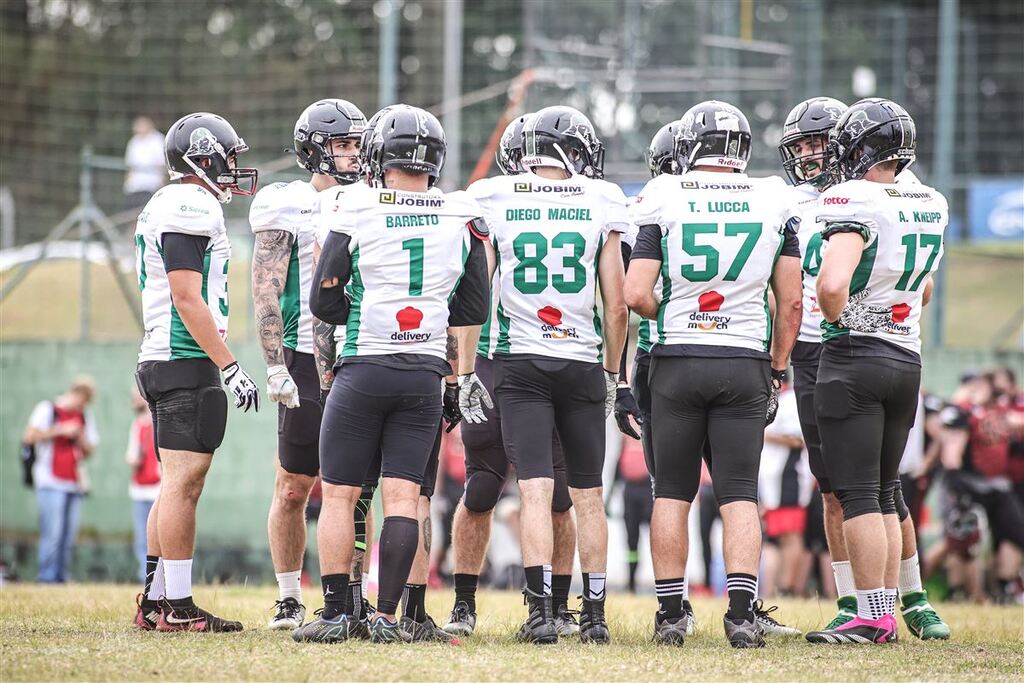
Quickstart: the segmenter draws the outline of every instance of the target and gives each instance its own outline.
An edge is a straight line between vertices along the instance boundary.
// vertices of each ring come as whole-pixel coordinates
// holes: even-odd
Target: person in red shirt
[[[156,452],[153,430],[153,421],[147,402],[140,395],[137,388],[132,389],[132,406],[136,416],[130,428],[126,457],[126,461],[132,472],[129,494],[132,501],[134,534],[133,539],[133,551],[139,563],[139,579],[145,582],[146,574],[147,536],[147,522],[150,510],[159,492],[160,478],[160,467]]]
[[[32,477],[37,499],[40,524],[38,580],[43,583],[64,583],[68,578],[73,548],[77,534],[80,505],[85,490],[82,464],[92,453],[99,440],[95,425],[86,409],[95,396],[95,384],[91,377],[82,376],[75,379],[68,390],[54,400],[40,401],[32,411],[22,442],[34,448],[35,462],[32,468]]]

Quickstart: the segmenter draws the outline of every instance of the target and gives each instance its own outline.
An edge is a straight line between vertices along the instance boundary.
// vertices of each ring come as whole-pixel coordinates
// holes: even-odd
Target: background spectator
[[[128,142],[125,153],[125,162],[127,169],[124,183],[125,209],[142,208],[149,199],[168,179],[164,154],[164,135],[156,129],[152,120],[144,116],[138,116],[133,122],[133,135]]]
[[[619,460],[617,464],[613,489],[620,481],[623,485],[623,519],[626,530],[628,574],[628,590],[632,593],[636,593],[636,576],[639,559],[639,548],[641,527],[645,525],[649,527],[653,508],[653,498],[652,483],[649,475],[640,441],[630,438],[623,438]]]
[[[75,379],[67,391],[53,400],[43,400],[32,411],[23,439],[24,443],[34,446],[36,459],[32,471],[38,506],[40,530],[39,551],[39,581],[45,583],[64,583],[67,579],[77,533],[81,498],[86,489],[81,465],[91,454],[100,440],[94,422],[86,409],[95,396],[95,383],[91,377],[81,376]]]
[[[140,581],[144,582],[146,577],[147,533],[147,522],[150,510],[159,492],[160,480],[160,469],[155,446],[152,417],[147,403],[141,396],[137,389],[133,387],[131,396],[133,410],[137,416],[131,425],[125,460],[133,472],[129,490],[133,511],[133,550],[139,565],[138,569]]]

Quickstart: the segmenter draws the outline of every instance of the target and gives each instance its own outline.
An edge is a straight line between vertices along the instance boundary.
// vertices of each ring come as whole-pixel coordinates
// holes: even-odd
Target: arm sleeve
[[[169,232],[163,234],[162,243],[162,255],[165,271],[169,273],[175,270],[191,270],[202,273],[204,269],[205,253],[209,243],[209,237]]]
[[[309,303],[311,312],[321,321],[336,325],[346,325],[349,311],[349,300],[344,291],[352,275],[351,237],[344,233],[331,231],[327,234],[310,287]],[[322,281],[337,278],[340,284],[325,289],[321,285]]]
[[[449,304],[449,326],[454,327],[480,325],[487,321],[490,310],[490,286],[485,245],[483,240],[475,235],[471,237],[470,251],[466,261],[463,274]]]
[[[634,248],[633,246],[630,260],[641,259],[648,259],[662,261],[662,252],[661,248],[662,232],[661,228],[657,225],[649,225],[641,225]]]
[[[783,242],[780,253],[781,256],[790,256],[801,257],[797,234],[799,229],[800,219],[795,217],[788,220],[783,230]]]

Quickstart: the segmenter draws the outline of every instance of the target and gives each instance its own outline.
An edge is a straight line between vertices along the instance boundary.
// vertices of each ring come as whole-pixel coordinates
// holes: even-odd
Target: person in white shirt
[[[145,205],[153,194],[165,184],[167,177],[164,153],[164,134],[157,130],[152,120],[144,116],[139,116],[133,120],[133,134],[126,147],[124,162],[127,168],[123,187],[126,209],[140,208]]]

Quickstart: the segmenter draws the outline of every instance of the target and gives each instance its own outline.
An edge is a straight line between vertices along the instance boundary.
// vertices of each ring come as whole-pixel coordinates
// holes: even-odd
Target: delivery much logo
[[[911,305],[904,303],[899,303],[892,306],[891,320],[892,321],[888,327],[888,331],[893,334],[908,335],[911,333],[911,326],[903,324],[909,316],[912,310]]]
[[[537,311],[537,316],[542,323],[541,328],[543,339],[565,339],[569,338],[578,339],[579,337],[575,327],[562,326],[562,312],[558,309],[551,306],[545,306]]]
[[[716,291],[711,290],[701,294],[698,298],[698,311],[690,314],[687,328],[703,331],[727,330],[732,316],[718,314],[725,301],[724,296]]]
[[[401,309],[396,313],[395,317],[399,327],[399,331],[392,334],[390,338],[394,341],[406,343],[415,342],[421,342],[429,340],[431,336],[431,332],[415,332],[420,328],[424,316],[422,311],[410,306]]]

